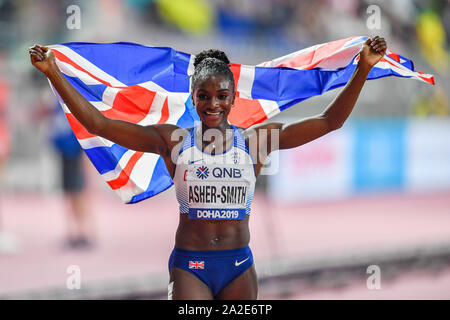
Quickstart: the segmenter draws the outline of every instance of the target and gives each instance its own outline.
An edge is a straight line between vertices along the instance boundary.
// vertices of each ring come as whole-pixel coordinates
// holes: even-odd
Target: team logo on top
[[[205,179],[209,176],[209,170],[206,166],[202,166],[198,168],[196,173],[198,178]]]

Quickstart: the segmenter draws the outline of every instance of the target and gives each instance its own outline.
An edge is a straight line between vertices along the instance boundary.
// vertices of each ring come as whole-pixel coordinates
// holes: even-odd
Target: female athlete
[[[142,126],[118,120],[108,119],[71,86],[57,67],[53,53],[48,47],[37,45],[29,48],[31,63],[47,76],[71,112],[90,133],[102,137],[132,150],[159,154],[164,159],[167,169],[175,183],[177,198],[180,205],[180,217],[173,251],[169,261],[170,282],[169,287],[169,299],[257,299],[257,279],[251,251],[249,247],[249,216],[255,181],[260,172],[268,154],[276,150],[294,148],[316,139],[341,127],[352,111],[370,70],[383,56],[386,50],[386,41],[377,36],[366,41],[360,52],[360,59],[351,78],[337,97],[320,115],[289,124],[273,122],[252,127],[253,136],[245,133],[251,130],[245,130],[229,125],[228,116],[235,100],[235,85],[233,75],[228,65],[229,61],[223,52],[216,50],[203,51],[195,57],[195,69],[191,83],[191,95],[202,124],[176,135],[181,129],[175,125],[165,124]],[[274,128],[278,136],[278,143],[270,143]],[[249,139],[257,139],[257,148],[249,148]],[[217,138],[217,132],[221,133],[223,139]],[[205,139],[208,135],[215,138]]]

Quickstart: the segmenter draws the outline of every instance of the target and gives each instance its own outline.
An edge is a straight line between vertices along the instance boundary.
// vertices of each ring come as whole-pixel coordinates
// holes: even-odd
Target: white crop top
[[[177,160],[174,181],[177,199],[180,207],[180,214],[187,214],[190,219],[240,220],[250,213],[250,208],[254,193],[256,178],[252,158],[243,136],[237,127],[233,126],[233,144],[229,149],[220,154],[211,154],[203,151],[195,140],[195,128],[191,128],[183,141]]]

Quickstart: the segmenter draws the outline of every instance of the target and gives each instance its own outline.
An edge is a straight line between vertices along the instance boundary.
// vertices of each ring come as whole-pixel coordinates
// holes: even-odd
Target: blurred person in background
[[[85,174],[83,169],[84,153],[80,145],[72,131],[64,114],[58,102],[50,112],[52,121],[51,132],[51,140],[60,160],[61,168],[61,182],[65,200],[67,207],[67,219],[68,235],[64,246],[69,249],[84,249],[91,248],[94,244],[94,233],[93,228],[92,213],[86,200],[85,187]]]
[[[44,96],[45,91],[42,89],[35,116],[42,121],[48,120],[49,124],[49,141],[57,155],[60,166],[60,185],[63,192],[67,230],[66,232],[67,236],[63,243],[63,249],[88,249],[94,247],[94,230],[92,213],[86,200],[87,199],[85,181],[84,161],[85,155],[68,122],[65,115],[60,106],[52,97],[49,102]]]
[[[10,86],[6,79],[2,77],[2,70],[3,58],[0,54],[0,253],[12,253],[18,250],[18,242],[14,235],[8,233],[5,229],[2,213],[1,202],[2,193],[4,168],[10,153],[10,141],[7,117],[7,110],[10,92]]]
[[[0,74],[0,177],[2,176],[4,165],[7,159],[10,152],[10,144],[9,133],[7,123],[7,117],[6,113],[7,109],[7,103],[9,95],[9,86],[5,79],[3,79]]]

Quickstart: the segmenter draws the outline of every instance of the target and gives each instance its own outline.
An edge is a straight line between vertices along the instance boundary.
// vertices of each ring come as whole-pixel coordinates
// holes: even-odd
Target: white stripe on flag
[[[138,85],[147,89],[151,91],[158,92],[169,92],[163,88],[152,81],[148,81],[143,83],[138,84]]]
[[[114,190],[124,203],[129,203],[134,196],[139,194],[142,193],[142,190],[134,184],[132,180],[129,180],[126,185],[119,189]]]
[[[275,59],[270,61],[264,62],[257,65],[257,66],[262,67],[276,67],[276,66],[286,62],[300,55],[302,55],[318,49],[320,47],[326,44],[319,44],[292,53]]]
[[[331,71],[348,66],[352,61],[355,56],[360,52],[363,42],[344,48],[335,52],[335,53],[319,62],[314,68],[320,68],[325,71],[329,70]],[[296,68],[295,69],[301,70],[304,68]]]
[[[111,181],[117,179],[124,168],[132,156],[136,151],[132,150],[127,150],[122,156],[117,165],[114,169],[102,174],[102,178],[103,177],[105,181]]]
[[[97,110],[102,111],[106,111],[112,108],[112,107],[108,105],[103,102],[95,101],[89,101],[89,103],[93,105]],[[62,102],[62,100],[58,99],[62,108],[64,112],[70,114],[71,112],[65,103]]]
[[[278,105],[275,101],[262,99],[258,99],[259,102],[264,111],[267,116],[268,119],[274,116],[279,113],[280,113],[280,110]]]
[[[97,110],[102,111],[106,111],[112,108],[112,106],[103,102],[99,101],[90,101],[90,102]]]
[[[64,112],[69,114],[71,113],[70,111],[64,102],[61,101],[63,100],[58,99],[59,103],[61,106]]]
[[[188,75],[191,80],[191,77],[194,73],[195,69],[194,64],[195,58],[196,56],[191,54],[190,59],[187,71],[187,77]]]
[[[311,66],[312,61],[304,65],[292,66],[293,69],[304,70],[314,68],[319,68],[333,70],[340,68],[346,67],[359,52],[365,40],[364,37],[352,37],[339,49],[332,52],[331,51],[329,56],[323,58],[317,65]],[[330,43],[322,43],[287,55],[267,62],[262,63],[256,66],[269,67],[275,67],[281,64],[287,64],[292,60],[302,55],[308,54],[311,52],[319,50],[322,46],[326,46]],[[345,44],[355,42],[349,46]]]
[[[156,92],[151,105],[148,113],[147,114],[138,124],[143,126],[152,125],[157,123],[161,117],[161,113],[167,93]]]
[[[239,79],[237,85],[237,90],[239,93],[239,97],[247,99],[252,99],[252,98],[251,94],[255,75],[255,66],[241,65],[241,67]]]
[[[132,180],[130,179],[123,187],[118,189],[114,190],[124,203],[126,203],[130,202],[133,197],[138,194],[142,193],[142,190],[134,184]]]
[[[97,147],[110,147],[115,144],[114,143],[114,142],[98,136],[93,137],[84,139],[80,139],[78,140],[83,149],[85,149],[85,150]]]
[[[155,166],[157,161],[160,157],[158,154],[150,153],[144,153],[135,165],[130,175],[130,180],[132,180],[140,190],[141,193],[146,190],[152,178]]]
[[[159,155],[154,154],[150,153],[144,153],[140,159],[137,162],[131,173],[130,178],[126,184],[122,187],[115,190],[115,191],[124,202],[126,203],[130,202],[133,197],[145,191],[150,183],[153,175],[155,166],[158,159]]]
[[[425,82],[427,82],[425,80],[420,77],[423,77],[429,79],[431,79],[433,76],[429,74],[424,74],[426,73],[421,74],[417,72],[411,70],[402,65],[393,59],[385,55],[384,58],[390,62],[385,61],[381,61],[377,63],[373,68],[390,69],[399,74],[402,76],[409,77]]]
[[[58,67],[62,73],[70,77],[76,77],[80,79],[81,81],[87,85],[95,85],[100,84],[102,83],[93,78],[86,73],[81,71],[77,69],[71,65],[65,62],[63,62],[57,59],[55,59]]]
[[[169,117],[166,122],[166,123],[173,124],[177,124],[178,121],[184,113],[186,109],[186,105],[185,104],[190,95],[191,94],[185,93],[172,93],[174,94],[169,94],[168,99],[168,103]]]
[[[107,86],[105,91],[103,93],[102,100],[105,104],[110,106],[111,107],[112,107],[116,96],[118,92],[119,92],[123,89],[121,88],[115,88]]]
[[[83,57],[68,47],[61,45],[52,45],[47,47],[51,49],[56,49],[65,55],[75,63],[85,70],[87,71],[96,77],[104,81],[109,83],[113,86],[126,86],[115,78],[108,74],[104,71],[96,66],[88,60]]]

